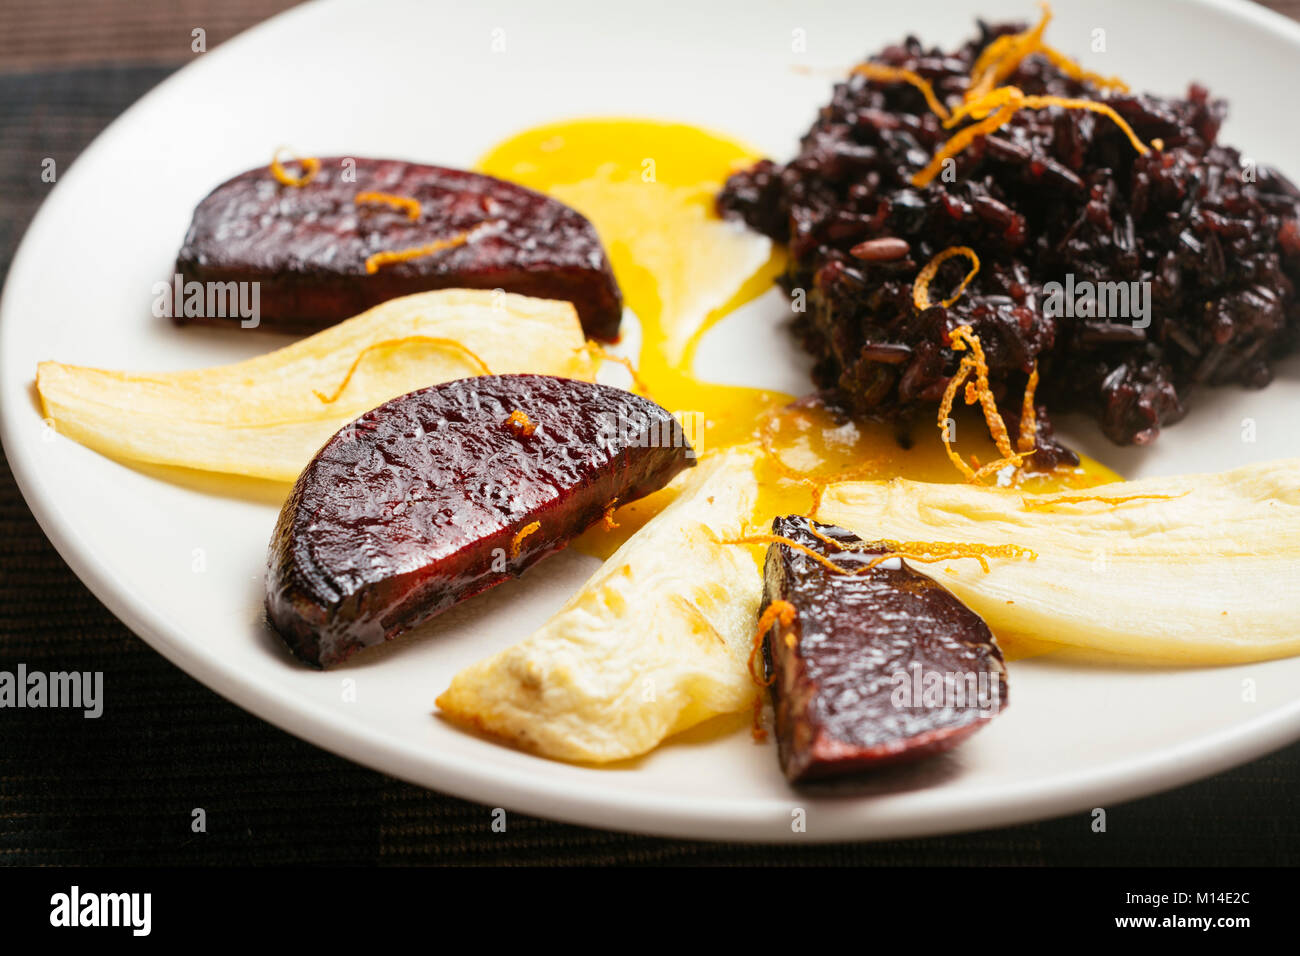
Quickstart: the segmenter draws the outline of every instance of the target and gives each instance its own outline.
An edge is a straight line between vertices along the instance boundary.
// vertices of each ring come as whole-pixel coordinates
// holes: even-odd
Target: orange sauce
[[[760,464],[760,499],[750,522],[752,531],[764,531],[774,516],[809,511],[813,488],[788,476],[795,471],[820,480],[839,475],[862,479],[899,477],[940,482],[965,480],[945,455],[937,425],[928,418],[916,427],[909,449],[901,446],[892,427],[839,420],[819,404],[804,401],[786,409],[795,397],[767,390],[712,383],[697,376],[693,365],[698,344],[720,319],[767,290],[784,265],[784,254],[767,240],[716,217],[712,200],[729,174],[761,157],[755,150],[731,138],[687,125],[635,119],[585,119],[551,124],[519,133],[491,149],[478,163],[479,170],[548,193],[578,209],[592,221],[608,251],[627,304],[640,321],[641,341],[634,361],[652,399],[680,415],[704,416],[703,454],[758,441],[766,427],[769,449],[781,459]],[[618,508],[614,530],[597,525],[575,543],[586,553],[606,558],[671,500],[672,488]],[[1019,485],[1033,491],[1085,488],[1121,479],[1100,463],[1085,458],[1077,468],[1014,477]],[[958,451],[985,463],[1000,457],[980,417],[968,408],[954,416]]]

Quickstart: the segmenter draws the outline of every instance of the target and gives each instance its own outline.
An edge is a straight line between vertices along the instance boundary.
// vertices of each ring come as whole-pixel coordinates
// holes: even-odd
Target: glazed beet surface
[[[186,282],[260,282],[260,326],[274,331],[315,332],[392,298],[440,288],[500,289],[530,296],[572,301],[588,335],[607,341],[617,340],[622,310],[621,295],[605,252],[590,222],[569,206],[531,190],[481,174],[393,160],[321,158],[319,172],[302,188],[281,185],[265,167],[250,170],[221,185],[199,204],[175,266]],[[414,248],[474,230],[468,243],[415,259],[385,265],[368,275],[364,264],[371,254]],[[403,210],[378,203],[356,204],[355,197],[365,191],[418,199],[422,212],[413,222]],[[177,321],[223,324],[239,318],[186,317],[174,306]],[[355,163],[355,181],[344,179],[351,167]]]
[[[332,437],[302,473],[281,513],[270,546],[265,602],[271,622],[297,657],[322,667],[338,663],[359,649],[385,641],[469,597],[519,574],[602,518],[615,499],[621,505],[660,488],[695,459],[675,418],[654,403],[616,388],[535,374],[469,378],[410,393],[367,413]],[[509,421],[514,411],[527,415],[527,423]]]
[[[774,600],[788,601],[797,611],[791,630],[796,644],[790,648],[776,625],[766,637],[780,760],[788,779],[796,782],[860,771],[914,759],[953,747],[1007,706],[1006,674],[1001,653],[984,621],[940,585],[905,565],[895,570],[882,566],[852,576],[834,572],[789,545],[776,543],[766,552],[764,609]],[[884,550],[843,551],[811,534],[810,528],[846,546],[862,543],[852,532],[799,517],[775,518],[772,532],[809,547],[846,569],[860,568]],[[915,692],[930,674],[951,675],[965,687],[966,698],[947,696],[938,704]]]
[[[906,424],[934,407],[958,364],[946,337],[955,326],[969,323],[984,343],[998,400],[1017,409],[1033,361],[1040,362],[1039,397],[1051,411],[1084,410],[1117,443],[1145,444],[1185,413],[1185,398],[1195,385],[1236,383],[1257,388],[1270,382],[1273,362],[1295,347],[1300,320],[1300,193],[1286,178],[1215,141],[1227,107],[1194,84],[1184,100],[1106,91],[1070,78],[1040,55],[1033,55],[1004,81],[1026,92],[1101,100],[1111,105],[1148,145],[1159,138],[1164,144],[1141,157],[1112,120],[1094,113],[1062,108],[1020,110],[1006,127],[977,139],[956,158],[951,182],[940,176],[921,190],[909,182],[956,130],[945,130],[914,86],[856,75],[837,85],[793,160],[783,166],[766,161],[731,178],[719,198],[720,210],[789,245],[791,266],[781,281],[786,290],[806,289],[809,305],[794,323],[803,347],[817,359],[813,377],[820,388],[841,388],[858,412]],[[1044,285],[1072,274],[1077,282],[1148,282],[1150,326],[1135,329],[1133,319],[1047,316]],[[909,39],[872,57],[878,63],[916,71],[951,108],[959,103],[976,57],[992,39],[1019,28],[1002,24],[950,54]],[[954,306],[915,311],[911,288],[921,266],[949,246],[971,246],[983,262],[979,273]],[[942,266],[933,286],[946,299],[970,265],[960,256]]]

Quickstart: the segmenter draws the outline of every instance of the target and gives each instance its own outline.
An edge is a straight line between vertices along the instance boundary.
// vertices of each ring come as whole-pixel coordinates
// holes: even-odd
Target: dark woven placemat
[[[1108,831],[1094,834],[1085,815],[1005,830],[887,843],[778,847],[682,842],[599,831],[511,815],[506,833],[492,832],[490,809],[402,784],[312,747],[242,712],[185,675],[139,641],[93,598],[52,549],[21,499],[7,466],[0,467],[0,669],[103,670],[114,706],[96,721],[68,711],[0,710],[0,864],[254,863],[705,864],[1294,864],[1300,844],[1300,745],[1179,791],[1108,809]],[[117,113],[166,75],[169,69],[139,67],[0,75],[0,276],[7,270],[16,242],[47,189],[38,175],[43,157],[55,157],[61,170]],[[208,832],[194,835],[189,827],[194,807],[206,810]]]

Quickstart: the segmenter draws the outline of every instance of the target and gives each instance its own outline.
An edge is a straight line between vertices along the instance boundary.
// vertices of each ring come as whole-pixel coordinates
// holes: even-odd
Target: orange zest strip
[[[759,534],[721,541],[722,544],[782,544],[810,557],[834,573],[850,576],[862,574],[893,558],[903,558],[929,563],[961,559],[978,560],[986,574],[989,570],[986,558],[996,558],[1037,560],[1037,552],[1014,544],[996,545],[962,542],[905,542],[886,539],[849,545],[832,541],[841,551],[857,552],[886,548],[886,553],[875,556],[867,564],[854,568],[847,568],[837,564],[816,550],[785,536],[766,534]],[[814,531],[815,536],[824,541],[830,540]]]
[[[773,625],[779,622],[783,632],[792,626],[797,613],[796,608],[785,600],[773,600],[759,618],[747,665],[749,674],[754,683],[761,687],[770,687],[775,675],[759,677],[758,664],[764,639]]]
[[[805,516],[811,517],[817,513],[820,509],[826,488],[831,482],[828,480],[824,481],[812,479],[807,479],[811,487],[811,499],[808,511]],[[851,480],[847,475],[843,480]]]
[[[937,422],[947,456],[957,469],[963,473],[968,480],[974,481],[976,473],[957,452],[953,450],[948,424],[951,420],[951,412],[958,390],[965,381],[972,367],[972,360],[968,357],[962,359],[956,372],[950,380],[939,405]]]
[[[755,534],[732,539],[725,539],[719,542],[725,545],[760,545],[783,544],[805,554],[835,573],[846,575],[852,575],[860,572],[856,569],[849,569],[836,564],[817,551],[792,539],[783,536],[767,534]]]
[[[462,343],[452,339],[419,335],[384,340],[370,345],[361,351],[353,362],[344,378],[332,394],[328,396],[319,391],[312,391],[322,403],[331,404],[339,398],[350,382],[364,357],[369,353],[376,350],[397,348],[414,342],[423,342],[433,344],[460,353],[476,368],[476,374],[485,375],[492,374],[485,362],[475,353]]]
[[[413,221],[420,217],[422,209],[420,202],[414,198],[381,192],[360,192],[354,198],[354,202],[357,206],[368,204],[382,204],[399,211],[405,211],[408,218]]]
[[[1019,453],[997,459],[977,469],[974,476],[974,483],[983,484],[985,479],[995,475],[1008,465],[1018,468],[1022,465],[1026,455]]]
[[[787,646],[794,647],[793,636],[788,630],[792,625],[797,613],[796,608],[788,602],[781,600],[774,600],[763,612],[759,619],[747,664],[748,672],[754,684],[761,688],[770,687],[775,679],[775,673],[770,676],[759,677],[758,662],[765,637],[774,624],[779,624],[785,635]],[[751,733],[756,743],[766,740],[767,732],[762,726],[763,697],[759,693],[754,699]]]
[[[1025,499],[1021,502],[1026,510],[1044,510],[1058,504],[1068,504],[1090,502],[1094,501],[1114,506],[1138,500],[1176,500],[1190,493],[1185,492],[1178,495],[1150,494],[1139,494],[1124,496],[1104,496],[1086,495],[1054,497],[1048,500],[1037,500]]]
[[[966,100],[976,99],[986,94],[1016,71],[1024,59],[1041,48],[1043,34],[1052,17],[1050,6],[1043,2],[1041,18],[1035,26],[1020,33],[998,37],[984,49],[971,69],[971,84],[966,95]]]
[[[957,327],[951,334],[950,338],[954,351],[964,351],[969,347],[976,377],[975,382],[967,382],[965,392],[966,404],[973,404],[978,400],[999,453],[1008,459],[1014,456],[1006,426],[999,412],[989,384],[987,363],[978,337],[968,325]]]
[[[1039,54],[1069,77],[1102,89],[1128,90],[1127,84],[1117,77],[1108,77],[1086,70],[1075,61],[1054,48],[1043,43],[1043,34],[1052,17],[1050,6],[1043,2],[1041,19],[1035,26],[1019,33],[998,37],[986,46],[971,68],[969,85],[960,107],[950,113],[943,125],[950,129],[964,118],[979,120],[952,137],[935,155],[925,168],[913,176],[912,182],[918,189],[928,185],[943,168],[944,163],[967,148],[976,137],[989,134],[1007,123],[1018,110],[1025,108],[1039,109],[1052,106],[1087,110],[1107,116],[1121,128],[1140,155],[1148,151],[1127,123],[1107,104],[1093,100],[1045,96],[1027,96],[1016,87],[1003,85],[1029,56]]]
[[[899,551],[900,552],[887,552],[878,556],[868,563],[867,568],[871,569],[889,560],[907,558],[924,563],[936,563],[966,557],[974,558],[980,563],[983,573],[989,573],[990,569],[985,556],[981,554],[966,555],[958,552],[942,553],[935,555],[917,555]]]
[[[772,433],[772,425],[784,412],[779,407],[768,414],[759,430],[760,447],[764,455],[784,479],[806,485],[811,489],[812,502],[804,517],[812,517],[819,508],[826,488],[837,482],[854,480],[863,477],[875,477],[879,468],[871,464],[841,471],[831,475],[822,476],[796,470],[787,464],[775,446],[775,439]]]
[[[1022,409],[1017,444],[1017,451],[1026,455],[1034,453],[1037,446],[1037,432],[1036,411],[1034,403],[1034,397],[1039,379],[1038,367],[1036,359],[1028,379],[1022,403]]]
[[[650,397],[649,389],[645,382],[640,376],[636,368],[629,359],[613,354],[598,343],[592,340],[588,340],[583,347],[596,361],[606,361],[615,363],[625,368],[631,377],[635,388],[645,396]]]
[[[297,160],[302,169],[302,174],[297,177],[290,175],[284,167],[279,157],[286,149],[282,147],[276,150],[269,168],[272,175],[277,181],[283,185],[296,188],[301,188],[313,180],[321,168],[319,159],[312,157],[301,158]]]
[[[1025,96],[1023,105],[1027,108],[1040,109],[1056,106],[1061,108],[1086,110],[1106,116],[1117,125],[1140,155],[1144,155],[1150,150],[1140,139],[1132,128],[1110,105],[1095,100],[1049,96]]]
[[[978,99],[965,101],[953,111],[948,121],[944,123],[945,128],[953,128],[966,119],[982,120],[1001,108],[1009,105],[1016,106],[1023,102],[1024,95],[1017,87],[1003,86],[991,91]]]
[[[882,541],[874,544],[890,548],[888,553],[878,556],[868,563],[867,568],[873,568],[887,560],[897,557],[924,563],[935,563],[960,559],[973,559],[979,562],[984,573],[989,573],[988,557],[996,558],[1037,560],[1037,552],[1014,544],[1000,545],[990,545],[956,542],[908,542]]]
[[[957,327],[949,336],[953,351],[970,351],[969,355],[963,357],[955,374],[949,382],[939,407],[937,422],[948,458],[971,482],[979,484],[1008,465],[1020,467],[1029,452],[1013,450],[1005,423],[998,409],[988,381],[988,369],[981,343],[969,325]],[[969,404],[979,403],[991,436],[1002,457],[977,469],[973,469],[953,450],[947,426],[958,390],[964,385],[964,401]],[[974,381],[968,380],[972,370],[976,376]],[[1035,388],[1038,382],[1035,376],[1033,382]]]
[[[949,139],[934,156],[927,166],[912,177],[912,184],[918,188],[924,188],[942,171],[945,161],[959,154],[973,142],[976,137],[995,131],[1007,122],[1017,110],[1016,106],[1008,105],[985,119],[964,129]]]
[[[849,551],[856,550],[852,543],[841,542],[822,533],[814,526],[810,523],[807,529],[817,539],[839,551]]]
[[[811,499],[810,506],[803,516],[811,518],[819,511],[826,490],[833,484],[861,479],[878,477],[879,468],[873,464],[854,469],[847,469],[832,475],[822,476],[799,475],[782,462],[776,461],[777,470],[783,470],[783,476],[806,485],[810,488]]]
[[[999,37],[986,47],[971,69],[971,83],[965,98],[975,99],[991,90],[1013,74],[1025,59],[1034,54],[1041,55],[1068,76],[1078,81],[1089,83],[1103,89],[1129,90],[1127,84],[1119,77],[1107,77],[1085,69],[1076,61],[1041,40],[1052,17],[1050,6],[1044,3],[1042,18],[1034,27],[1017,34]]]
[[[945,249],[934,256],[919,272],[913,284],[913,303],[918,311],[923,311],[933,305],[929,297],[929,287],[939,269],[947,260],[959,255],[967,257],[972,263],[972,267],[949,298],[942,300],[940,306],[949,307],[958,300],[970,282],[979,272],[981,264],[977,255],[971,248],[964,246],[953,246]]]
[[[1047,44],[1041,44],[1035,52],[1043,56],[1064,73],[1077,81],[1089,83],[1102,89],[1112,89],[1122,92],[1129,92],[1129,85],[1120,78],[1115,76],[1108,77],[1085,69],[1076,61]]]
[[[371,255],[365,260],[365,271],[369,274],[374,274],[383,266],[425,257],[447,249],[465,245],[470,239],[471,231],[465,231],[446,239],[436,240],[427,244],[403,250],[378,252]]]
[[[612,531],[616,529],[620,526],[614,519],[614,515],[619,498],[615,497],[609,503],[604,510],[602,521],[602,527],[608,531]]]
[[[518,558],[521,550],[523,540],[535,532],[540,528],[540,521],[533,521],[522,527],[513,537],[510,546],[509,552],[511,558]]]
[[[893,558],[906,558],[928,563],[965,558],[979,559],[984,571],[988,572],[987,557],[1016,558],[1026,557],[1034,561],[1037,556],[1036,552],[1014,544],[1002,545],[989,545],[961,542],[903,542],[887,539],[871,542],[847,543],[828,537],[810,525],[808,530],[816,538],[840,551],[861,552],[883,548],[888,549],[887,553],[877,556],[867,566],[867,570]]]
[[[887,82],[904,82],[910,84],[922,93],[930,109],[943,120],[949,119],[949,111],[938,99],[930,82],[913,71],[874,63],[863,63],[854,67],[852,72],[875,80]]]
[[[819,508],[825,487],[836,480],[848,480],[851,476],[847,473],[837,478],[819,478],[797,471],[786,464],[778,451],[771,445],[771,436],[764,431],[761,435],[761,448],[766,458],[770,461],[782,478],[808,486],[812,497],[811,504],[804,516],[811,517]]]
[[[1150,150],[1137,136],[1129,124],[1108,104],[1093,100],[1046,96],[1028,96],[1015,87],[1002,87],[990,91],[966,103],[952,114],[946,125],[951,126],[967,117],[978,120],[949,139],[934,156],[928,165],[912,177],[912,184],[918,188],[927,186],[943,168],[944,162],[966,149],[977,136],[988,134],[1002,127],[1021,109],[1041,109],[1051,107],[1086,110],[1107,116],[1117,125],[1140,155],[1146,155]]]
[[[505,425],[509,428],[519,437],[528,437],[534,434],[537,427],[525,412],[518,410],[513,410],[505,421]]]

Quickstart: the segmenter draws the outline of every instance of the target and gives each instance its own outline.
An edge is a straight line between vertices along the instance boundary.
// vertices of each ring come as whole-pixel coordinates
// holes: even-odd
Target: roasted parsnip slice
[[[748,548],[720,543],[741,534],[757,499],[753,452],[735,450],[709,460],[677,480],[687,482],[680,496],[610,557],[576,595],[550,621],[526,640],[460,672],[436,702],[445,715],[541,755],[571,761],[603,763],[645,754],[669,736],[717,715],[749,708],[758,692],[747,671],[747,659],[763,583]]]
[[[44,362],[38,366],[37,385],[45,413],[58,431],[113,458],[292,481],[329,437],[358,415],[390,399],[422,387],[478,374],[534,372],[591,381],[595,372],[572,304],[489,291],[446,290],[417,294],[390,301],[289,346],[243,362],[199,370],[148,374],[114,371]]]
[[[1030,637],[1106,655],[1191,665],[1228,664],[1300,654],[1300,604],[1295,572],[1300,560],[1300,460],[1292,459],[1252,465],[1222,473],[1153,478],[1050,494],[905,481],[841,483],[826,489],[817,518],[849,529],[867,540],[1013,544],[1036,552],[1034,560],[988,558],[988,573],[969,559],[926,568],[986,622],[1000,638]]]

